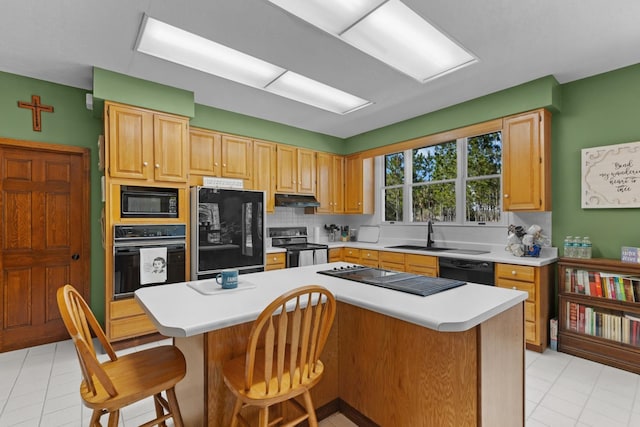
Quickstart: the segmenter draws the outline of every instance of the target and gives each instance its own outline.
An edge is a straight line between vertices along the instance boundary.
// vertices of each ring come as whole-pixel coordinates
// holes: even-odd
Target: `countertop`
[[[426,297],[419,296],[323,275],[316,272],[350,264],[339,262],[241,275],[239,283],[255,287],[205,295],[193,289],[184,282],[143,288],[135,291],[135,297],[150,317],[162,335],[176,337],[187,337],[255,320],[263,309],[275,298],[287,291],[303,285],[316,284],[325,286],[335,295],[337,300],[435,330],[445,332],[465,331],[526,300],[528,296],[526,292],[483,285],[469,284]]]
[[[487,245],[482,245],[462,243],[453,243],[449,245],[444,245],[436,244],[436,246],[447,246],[462,249],[478,249],[487,250],[487,253],[479,254],[465,254],[448,251],[413,250],[393,248],[388,247],[407,243],[403,241],[392,241],[373,243],[351,241],[341,242],[320,242],[328,245],[329,248],[348,247],[373,250],[395,252],[409,253],[450,258],[468,259],[501,263],[534,266],[541,266],[553,263],[558,260],[558,255],[557,248],[542,248],[540,257],[518,257],[505,250],[505,246]],[[277,247],[267,247],[266,252],[271,253],[285,252],[285,249]]]

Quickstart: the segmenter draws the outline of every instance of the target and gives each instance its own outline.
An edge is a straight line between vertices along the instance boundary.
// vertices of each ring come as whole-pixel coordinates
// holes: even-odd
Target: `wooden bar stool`
[[[255,322],[249,336],[246,354],[226,362],[223,369],[225,383],[236,397],[231,423],[232,427],[237,426],[239,420],[248,425],[246,419],[241,416],[240,412],[243,407],[254,406],[259,408],[259,426],[264,427],[282,422],[285,409],[281,407],[281,416],[269,422],[269,408],[273,405],[289,401],[301,410],[304,414],[281,425],[293,426],[307,419],[311,427],[317,426],[315,411],[309,391],[322,377],[324,366],[319,358],[328,336],[335,316],[336,308],[335,297],[326,289],[316,284],[295,289],[280,296],[264,309]],[[304,406],[294,399],[301,394],[303,398]]]
[[[186,365],[183,354],[173,346],[161,346],[118,357],[108,341],[103,331],[89,307],[80,294],[70,285],[65,285],[57,290],[57,303],[65,325],[75,345],[83,376],[80,391],[84,404],[93,410],[90,426],[100,426],[100,419],[103,414],[109,413],[108,427],[114,427],[118,425],[120,409],[140,400],[153,396],[157,418],[144,424],[144,427],[156,425],[164,426],[167,419],[172,418],[176,427],[184,426],[182,420],[174,389],[175,384],[185,377]],[[108,361],[102,363],[98,361],[91,335],[92,331],[96,335],[109,357]],[[167,400],[161,395],[161,391],[166,391]]]

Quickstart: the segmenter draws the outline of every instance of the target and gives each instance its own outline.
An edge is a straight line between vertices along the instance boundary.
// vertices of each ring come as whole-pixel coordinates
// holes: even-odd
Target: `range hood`
[[[282,207],[292,207],[296,208],[311,207],[317,207],[321,204],[316,200],[314,196],[310,195],[283,194],[282,194],[275,193],[275,206]]]

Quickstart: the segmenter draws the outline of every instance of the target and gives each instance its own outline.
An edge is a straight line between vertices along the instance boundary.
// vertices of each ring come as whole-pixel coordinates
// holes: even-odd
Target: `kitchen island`
[[[186,425],[228,426],[233,400],[223,381],[221,367],[225,361],[244,353],[251,325],[265,306],[287,290],[307,284],[320,284],[332,291],[338,302],[338,312],[322,358],[326,365],[325,378],[311,391],[320,418],[339,409],[362,425],[401,426],[502,426],[524,425],[524,352],[523,303],[528,295],[524,292],[473,284],[469,284],[434,295],[423,297],[321,275],[317,271],[348,264],[334,263],[242,275],[239,290],[205,295],[182,283],[145,288],[136,291],[136,297],[162,334],[172,337],[187,359],[187,376],[176,389]]]

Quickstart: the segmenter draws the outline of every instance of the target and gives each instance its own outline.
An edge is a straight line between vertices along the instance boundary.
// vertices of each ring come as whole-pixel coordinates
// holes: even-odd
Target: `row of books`
[[[567,301],[565,325],[567,330],[575,332],[607,339],[636,346],[640,346],[640,316],[634,314],[624,313],[615,313],[609,312],[574,302]]]
[[[591,271],[583,269],[567,268],[565,270],[564,292],[569,292],[623,301],[636,302],[640,302],[640,277],[595,271]]]

